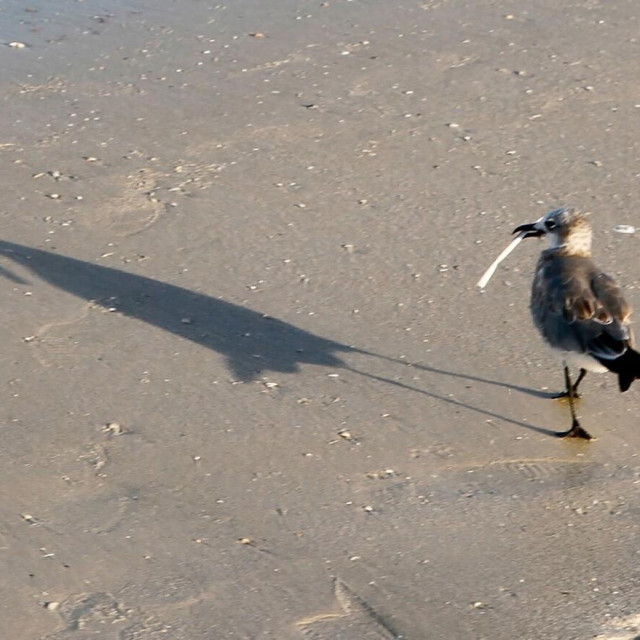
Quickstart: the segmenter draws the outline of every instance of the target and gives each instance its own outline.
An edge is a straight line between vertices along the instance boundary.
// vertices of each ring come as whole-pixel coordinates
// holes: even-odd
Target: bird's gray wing
[[[597,300],[597,307],[594,317],[596,321],[604,325],[605,331],[590,346],[595,356],[600,351],[602,357],[607,358],[606,354],[612,350],[613,354],[607,357],[615,357],[626,350],[627,346],[633,346],[633,335],[629,325],[632,309],[626,300],[620,287],[616,281],[605,273],[594,273],[591,279],[591,288]],[[610,344],[613,339],[614,345]]]
[[[557,349],[587,353],[601,359],[615,359],[626,351],[631,339],[628,320],[631,311],[617,283],[605,274],[572,265],[573,268],[550,269],[541,281],[532,298],[534,316],[539,327],[549,342]]]

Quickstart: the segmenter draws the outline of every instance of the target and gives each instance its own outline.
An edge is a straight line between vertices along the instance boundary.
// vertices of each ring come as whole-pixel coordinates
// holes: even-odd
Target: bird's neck
[[[556,255],[575,256],[589,258],[591,257],[591,234],[587,232],[583,233],[573,233],[561,238],[556,235],[551,237],[551,244],[549,250],[554,252]]]
[[[591,258],[592,256],[591,248],[589,247],[574,246],[566,244],[553,246],[545,250],[545,253],[551,256],[579,257],[584,258]]]

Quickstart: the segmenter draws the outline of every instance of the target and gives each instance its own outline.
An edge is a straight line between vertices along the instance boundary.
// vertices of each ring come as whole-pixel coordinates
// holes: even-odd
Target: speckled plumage
[[[613,279],[599,270],[590,258],[577,255],[568,255],[555,249],[548,249],[542,252],[537,265],[531,293],[531,311],[534,322],[544,339],[551,347],[565,353],[575,352],[591,356],[602,366],[597,359],[611,359],[621,356],[632,342],[632,335],[629,323],[631,308],[623,297],[621,289]]]
[[[545,341],[553,348],[561,352],[565,360],[570,360],[573,353],[589,356],[593,362],[585,369],[599,371],[610,368],[604,363],[622,356],[632,344],[633,338],[629,324],[631,309],[617,283],[597,267],[591,258],[591,228],[584,216],[572,209],[552,211],[541,222],[550,238],[551,246],[542,252],[538,261],[531,291],[531,311],[534,322]],[[547,228],[550,222],[556,224],[551,229]]]
[[[640,355],[633,348],[633,336],[630,324],[631,308],[616,281],[598,268],[591,258],[591,228],[584,215],[575,210],[562,208],[552,211],[535,223],[521,226],[517,230],[527,232],[527,237],[545,235],[549,236],[550,246],[541,253],[537,264],[531,292],[531,311],[534,323],[546,343],[561,356],[565,364],[566,394],[570,399],[574,427],[564,435],[589,437],[584,430],[577,431],[578,423],[573,410],[573,398],[577,391],[577,386],[587,371],[604,372],[608,370],[617,373],[621,391],[626,391],[634,380],[640,376]],[[580,367],[581,373],[578,382],[570,388],[568,365]]]

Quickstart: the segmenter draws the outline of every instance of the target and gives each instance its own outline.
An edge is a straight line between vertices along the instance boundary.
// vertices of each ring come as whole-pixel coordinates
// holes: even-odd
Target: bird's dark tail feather
[[[597,358],[600,362],[611,371],[618,374],[618,379],[620,391],[624,392],[628,390],[634,380],[640,378],[640,354],[629,347],[621,357],[611,360]]]

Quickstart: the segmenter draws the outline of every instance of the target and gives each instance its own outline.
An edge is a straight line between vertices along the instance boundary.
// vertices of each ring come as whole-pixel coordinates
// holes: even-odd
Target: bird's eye
[[[549,220],[545,223],[547,228],[547,229],[552,230],[555,228],[556,228],[557,224],[553,219]]]

